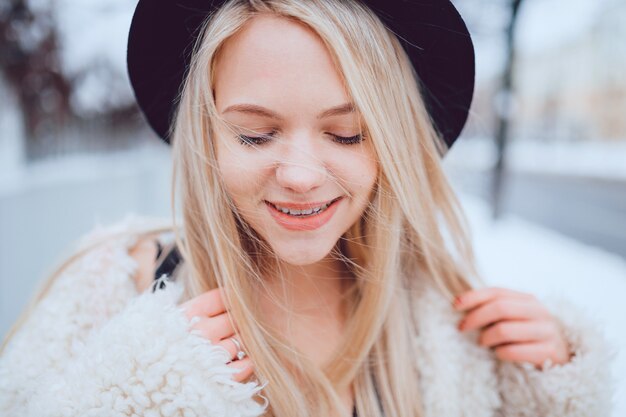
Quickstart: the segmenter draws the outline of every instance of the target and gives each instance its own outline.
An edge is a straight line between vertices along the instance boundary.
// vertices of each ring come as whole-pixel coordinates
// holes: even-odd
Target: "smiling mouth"
[[[276,203],[271,202],[267,200],[263,201],[268,204],[274,208],[280,211],[280,208],[284,208],[294,210],[308,210],[317,208],[323,206],[329,206],[335,202],[342,198],[342,196],[333,199],[325,202],[303,203],[298,204],[282,202]]]

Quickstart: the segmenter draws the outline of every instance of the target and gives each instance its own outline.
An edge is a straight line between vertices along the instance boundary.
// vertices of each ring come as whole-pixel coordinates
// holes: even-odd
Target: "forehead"
[[[319,99],[326,103],[337,104],[347,101],[347,96],[340,73],[335,67],[331,54],[320,37],[309,27],[300,22],[282,17],[266,15],[259,15],[251,19],[240,31],[225,42],[216,58],[214,81],[217,95],[228,101],[232,99],[267,99],[279,106],[281,97],[296,97],[305,98],[309,101]]]

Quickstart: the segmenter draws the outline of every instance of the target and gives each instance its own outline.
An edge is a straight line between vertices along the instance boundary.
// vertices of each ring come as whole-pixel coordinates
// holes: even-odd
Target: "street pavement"
[[[597,246],[626,258],[626,181],[617,179],[608,179],[541,173],[517,172],[507,172],[504,181],[502,208],[504,213],[512,213],[593,246]],[[489,201],[491,185],[491,174],[487,171],[465,171],[456,170],[449,172],[449,176],[455,186],[461,190]]]

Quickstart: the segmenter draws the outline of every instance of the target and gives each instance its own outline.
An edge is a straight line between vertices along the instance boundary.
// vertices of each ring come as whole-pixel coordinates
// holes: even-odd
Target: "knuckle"
[[[208,338],[212,343],[216,343],[219,342],[219,338],[216,336],[216,332],[214,323],[207,321],[207,322],[204,326],[203,325],[206,336],[207,340]]]
[[[202,337],[209,340],[213,343],[215,343],[212,330],[211,324],[207,320],[202,318],[198,316],[194,316],[190,321],[192,325],[192,331],[198,333]]]
[[[198,314],[196,312],[196,308],[195,299],[191,299],[182,304],[181,307],[184,308],[189,317],[191,317]]]
[[[545,352],[548,357],[555,357],[557,353],[557,350],[555,344],[551,343],[547,343],[545,348]]]
[[[508,308],[506,300],[501,299],[494,302],[494,307],[493,305],[494,311],[498,314],[502,314],[506,313]]]
[[[509,359],[509,354],[510,352],[508,348],[508,345],[503,345],[505,346],[500,346],[495,348],[494,351],[495,355],[500,359],[504,360]]]
[[[197,335],[203,338],[207,338],[206,330],[201,326],[196,325],[192,327],[189,330],[190,333],[193,334]]]
[[[493,331],[498,337],[506,339],[507,338],[511,335],[510,327],[505,325],[501,323],[499,324],[494,325],[493,330]]]
[[[543,325],[544,333],[545,333],[547,337],[553,337],[558,336],[561,332],[561,330],[557,323],[553,321],[546,321],[548,322],[544,322],[544,327]]]

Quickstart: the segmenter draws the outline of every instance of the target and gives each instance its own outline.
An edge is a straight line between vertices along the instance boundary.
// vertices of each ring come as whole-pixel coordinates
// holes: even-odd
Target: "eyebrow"
[[[226,108],[223,113],[232,112],[239,112],[257,115],[282,121],[284,119],[279,114],[271,110],[261,106],[253,104],[241,103],[243,104],[238,104],[232,105]],[[317,117],[317,119],[322,119],[328,117],[352,113],[356,110],[352,103],[344,103],[344,104],[327,109],[320,113]]]

